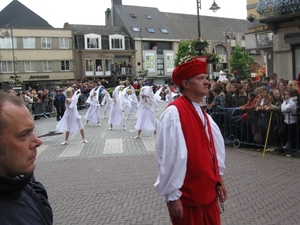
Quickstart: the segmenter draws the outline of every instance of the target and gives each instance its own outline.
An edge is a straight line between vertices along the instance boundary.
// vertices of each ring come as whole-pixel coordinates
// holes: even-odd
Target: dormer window
[[[142,30],[138,27],[131,27],[131,29],[135,32],[140,32]]]
[[[125,50],[125,39],[123,35],[119,35],[115,34],[116,35],[110,35],[109,37],[109,41],[110,45],[109,45],[111,50]]]
[[[165,34],[168,34],[168,30],[165,28],[160,28],[160,31]]]
[[[87,34],[83,35],[85,36],[85,49],[100,49],[102,48],[101,43],[101,35],[93,34]]]
[[[146,30],[150,33],[155,33],[154,29],[152,28],[148,28],[150,27],[146,28]]]
[[[152,19],[151,15],[145,15],[147,19]]]
[[[132,13],[130,14],[132,18],[137,18],[136,14]]]

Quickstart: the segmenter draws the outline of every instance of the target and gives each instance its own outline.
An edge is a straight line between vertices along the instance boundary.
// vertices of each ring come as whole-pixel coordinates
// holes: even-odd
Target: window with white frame
[[[86,59],[85,61],[86,67],[86,71],[93,71],[93,60],[91,59]]]
[[[13,38],[13,41],[11,37],[1,37],[0,40],[0,49],[12,49],[12,40],[14,43],[14,47],[16,50],[17,46],[17,39],[15,38]]]
[[[60,49],[69,49],[69,39],[67,38],[59,38],[59,45]]]
[[[37,65],[36,61],[26,61],[24,62],[25,72],[37,72]]]
[[[33,37],[23,37],[23,48],[26,49],[34,49],[36,48],[35,43],[35,38]]]
[[[113,65],[112,59],[105,59],[105,69],[106,67],[105,71],[105,75],[111,75],[111,68]]]
[[[85,59],[85,75],[88,76],[92,76],[96,75],[94,73],[94,60],[92,59]]]
[[[42,37],[41,40],[41,45],[42,49],[50,49],[51,47],[51,38],[47,37]]]
[[[102,48],[101,43],[101,35],[93,34],[86,34],[85,37],[85,49],[100,49]]]
[[[52,61],[43,61],[43,70],[44,72],[51,71],[52,71]]]
[[[61,61],[61,71],[70,71],[69,62],[70,61]]]
[[[1,64],[2,69],[2,73],[8,73],[13,72],[13,62],[11,61],[2,61]]]
[[[110,49],[113,50],[125,50],[125,39],[123,35],[110,35],[109,37]]]

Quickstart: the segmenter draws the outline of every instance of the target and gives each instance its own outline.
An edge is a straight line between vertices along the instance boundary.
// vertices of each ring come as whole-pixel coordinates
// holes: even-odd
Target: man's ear
[[[188,81],[187,80],[183,80],[181,83],[181,85],[185,88],[189,87],[188,86]]]

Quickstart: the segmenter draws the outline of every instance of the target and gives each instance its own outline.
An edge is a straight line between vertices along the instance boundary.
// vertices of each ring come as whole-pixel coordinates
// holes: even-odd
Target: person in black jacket
[[[0,224],[8,224],[29,225],[36,224],[51,225],[53,222],[53,214],[48,198],[46,190],[42,184],[35,180],[33,172],[35,168],[35,162],[37,154],[37,149],[42,143],[40,139],[34,133],[35,124],[33,119],[23,100],[13,95],[6,93],[0,93]]]
[[[59,98],[60,102],[61,112],[60,111],[61,115],[60,114],[61,118],[63,117],[66,109],[65,103],[66,99],[66,97],[64,93],[64,90],[62,89],[60,89],[59,93],[60,97]]]
[[[244,85],[243,84],[239,84],[236,89],[234,94],[232,96],[232,100],[231,100],[232,102],[231,103],[232,107],[236,108],[241,106],[247,103],[248,99],[246,92],[246,89]]]
[[[56,90],[54,99],[54,103],[53,103],[56,109],[56,113],[57,121],[60,121],[61,117],[62,119],[61,112],[61,102],[60,97],[59,90]]]

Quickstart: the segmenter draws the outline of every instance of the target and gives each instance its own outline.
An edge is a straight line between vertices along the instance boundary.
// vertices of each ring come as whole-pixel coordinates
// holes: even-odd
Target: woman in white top
[[[85,119],[87,120],[85,126],[88,125],[89,120],[90,121],[99,123],[98,124],[99,127],[100,125],[100,107],[98,99],[98,92],[97,88],[92,90],[88,100],[86,101],[89,103],[89,107],[85,115]]]
[[[130,86],[131,89],[128,90],[131,90],[131,94],[129,94],[129,98],[131,102],[129,111],[128,115],[126,119],[129,119],[130,115],[134,112],[137,112],[138,110],[138,101],[135,90],[133,86]]]
[[[74,133],[78,131],[80,131],[80,133],[83,139],[83,143],[87,143],[88,142],[85,138],[85,136],[82,123],[81,118],[78,111],[77,106],[78,99],[81,93],[80,89],[74,92],[74,89],[70,87],[66,91],[66,95],[67,97],[65,103],[66,104],[66,108],[65,112],[63,116],[56,126],[56,130],[60,132],[66,132],[65,139],[66,140],[60,144],[66,145],[70,134],[70,133]]]
[[[127,114],[126,120],[128,117],[128,116],[131,106],[131,101],[129,96],[130,96],[132,92],[130,88],[129,90],[129,87],[126,87],[119,95],[124,112],[124,114]]]
[[[125,131],[126,129],[124,115],[124,111],[120,101],[119,91],[121,87],[125,87],[122,85],[118,85],[114,90],[112,94],[112,103],[108,123],[110,126],[109,130],[112,130],[113,126],[118,126],[122,125]]]
[[[154,112],[152,101],[154,95],[153,90],[151,86],[145,86],[141,88],[140,94],[140,98],[139,109],[137,113],[137,121],[135,127],[136,130],[138,130],[138,134],[134,138],[139,140],[142,129],[143,130],[154,131],[154,135],[156,134],[156,130],[157,120],[155,117]]]
[[[102,91],[103,98],[101,104],[103,106],[105,105],[103,114],[103,118],[105,118],[107,112],[110,111],[112,103],[112,99],[109,93],[105,90]]]
[[[285,156],[290,157],[292,156],[290,149],[290,148],[295,149],[297,144],[297,116],[293,116],[291,112],[297,107],[297,97],[293,97],[292,95],[292,91],[287,89],[284,93],[285,99],[282,104],[281,107],[281,111],[284,117],[284,121],[281,127],[278,132],[278,135],[283,138],[282,139],[284,144],[283,149],[287,149],[289,150],[287,155]]]

